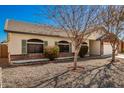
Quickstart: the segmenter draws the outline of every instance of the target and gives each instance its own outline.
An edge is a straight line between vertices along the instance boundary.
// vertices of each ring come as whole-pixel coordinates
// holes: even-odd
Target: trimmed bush
[[[88,51],[88,46],[83,46],[80,48],[79,55],[82,59],[87,53]]]
[[[52,61],[53,60],[59,56],[59,47],[57,46],[47,46],[46,48],[45,46],[44,52],[44,56],[50,60]]]

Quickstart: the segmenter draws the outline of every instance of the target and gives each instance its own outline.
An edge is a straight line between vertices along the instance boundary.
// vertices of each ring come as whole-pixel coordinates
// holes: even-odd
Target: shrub
[[[88,46],[83,46],[80,48],[79,55],[81,57],[83,57],[87,54],[88,50]]]
[[[45,47],[44,51],[44,55],[47,59],[48,57],[50,61],[51,59],[51,61],[58,57],[59,55],[59,47],[57,46],[47,46],[48,47]]]

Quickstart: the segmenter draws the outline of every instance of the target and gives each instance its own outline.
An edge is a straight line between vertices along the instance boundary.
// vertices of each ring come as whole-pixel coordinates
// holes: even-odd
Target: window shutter
[[[22,54],[27,54],[27,47],[26,40],[22,40]]]
[[[44,43],[43,47],[44,45],[43,50],[43,54],[45,50],[45,47],[49,46],[48,45],[48,41],[44,41]]]
[[[69,43],[69,52],[72,53],[72,45],[73,44]]]
[[[58,44],[57,40],[55,43],[56,47]]]
[[[48,41],[44,41],[44,45],[45,47],[48,46]]]

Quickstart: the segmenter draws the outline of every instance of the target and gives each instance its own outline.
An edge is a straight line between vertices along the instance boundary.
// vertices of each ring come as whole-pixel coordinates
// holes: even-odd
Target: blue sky
[[[48,24],[52,24],[52,22],[43,16],[42,15],[40,16],[37,15],[40,14],[41,10],[46,8],[43,7],[45,6],[41,6],[35,5],[37,6],[33,5],[0,5],[0,42],[6,39],[7,34],[4,32],[4,28],[5,20],[8,19],[13,19],[18,21],[22,21],[36,23]]]

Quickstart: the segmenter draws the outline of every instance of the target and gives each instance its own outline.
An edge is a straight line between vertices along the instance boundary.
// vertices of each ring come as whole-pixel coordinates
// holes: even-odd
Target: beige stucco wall
[[[35,35],[27,34],[13,33],[8,33],[8,41],[9,39],[8,44],[8,48],[9,52],[11,55],[22,54],[22,47],[21,43],[22,45],[22,40],[35,39],[39,39],[44,41],[48,41],[48,46],[53,46],[56,44],[54,43],[62,40],[66,41],[71,42],[68,38],[57,37],[47,36]],[[95,40],[98,36],[99,38],[100,34],[95,32],[96,33],[94,33],[90,36],[89,36],[88,40],[84,41],[87,42],[88,46],[91,46],[89,44],[89,40]],[[98,53],[99,49],[98,47],[95,51],[94,49],[93,52]],[[74,48],[72,44],[72,52],[74,52]],[[89,50],[88,53],[90,50],[89,48]],[[98,42],[97,44],[99,44]],[[94,47],[96,47],[95,45]]]
[[[22,54],[22,44],[21,46],[22,42],[21,44],[22,40],[35,39],[39,39],[44,41],[48,41],[48,46],[54,46],[55,45],[55,41],[56,42],[63,40],[70,42],[71,42],[68,38],[56,37],[46,36],[36,35],[24,34],[12,33],[8,33],[9,37],[8,35],[8,41],[9,39],[8,44],[8,48],[9,52],[11,55]],[[74,52],[74,48],[72,44],[72,52]],[[89,46],[89,44],[88,39],[86,42],[88,43]]]

